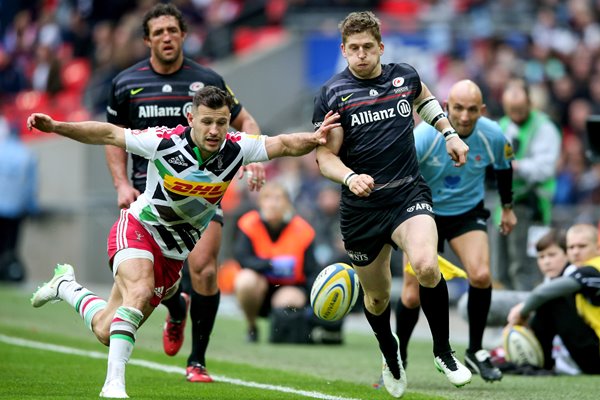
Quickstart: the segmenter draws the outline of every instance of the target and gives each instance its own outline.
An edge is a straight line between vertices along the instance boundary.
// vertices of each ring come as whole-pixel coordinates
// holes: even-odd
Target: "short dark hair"
[[[346,16],[344,20],[338,24],[342,37],[342,43],[345,43],[349,36],[355,34],[365,32],[372,34],[379,44],[381,41],[380,20],[370,11],[363,11],[359,12],[352,12]]]
[[[512,78],[514,79],[510,79],[506,85],[505,91],[512,90],[521,90],[525,96],[527,100],[528,103],[531,103],[531,92],[529,84],[523,79],[521,78]]]
[[[195,93],[193,100],[193,106],[195,111],[202,105],[212,109],[217,109],[226,106],[230,111],[233,106],[234,102],[230,94],[223,90],[217,87],[213,86],[206,86]]]
[[[544,235],[537,241],[535,246],[537,252],[543,251],[552,246],[553,245],[558,245],[565,253],[567,248],[566,243],[566,235],[564,231],[553,228],[548,232]]]
[[[170,3],[167,4],[159,3],[146,13],[143,20],[143,25],[144,37],[147,38],[150,36],[150,29],[148,24],[150,20],[163,16],[172,16],[176,18],[179,24],[179,27],[182,32],[187,32],[187,25],[180,10],[174,5]]]

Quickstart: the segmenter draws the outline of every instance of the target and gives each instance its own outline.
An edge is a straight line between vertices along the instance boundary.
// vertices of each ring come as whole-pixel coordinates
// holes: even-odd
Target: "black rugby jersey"
[[[594,306],[600,306],[600,270],[592,266],[585,266],[576,269],[571,275],[575,280],[583,286],[579,292]]]
[[[331,110],[339,113],[341,126],[344,130],[344,141],[338,154],[343,163],[358,174],[367,174],[373,177],[376,189],[367,197],[357,197],[344,185],[342,191],[342,204],[364,208],[375,208],[392,205],[403,201],[402,193],[417,181],[420,173],[415,149],[413,132],[414,124],[412,112],[414,99],[420,95],[422,89],[420,77],[412,65],[403,64],[383,64],[381,76],[371,79],[360,79],[354,76],[348,68],[332,77],[322,88],[315,100],[313,123],[316,129],[320,126],[326,113]]]
[[[215,86],[228,91],[234,98],[234,106],[231,111],[231,120],[235,119],[240,112],[242,107],[231,90],[218,73],[185,57],[182,67],[177,72],[167,75],[159,74],[152,69],[149,59],[137,63],[118,74],[113,80],[106,115],[108,122],[134,129],[144,129],[157,126],[172,127],[179,125],[187,126],[187,112],[191,110],[193,97],[196,91],[206,86]],[[143,192],[145,184],[147,165],[147,160],[132,153],[133,169],[131,178],[134,187]]]

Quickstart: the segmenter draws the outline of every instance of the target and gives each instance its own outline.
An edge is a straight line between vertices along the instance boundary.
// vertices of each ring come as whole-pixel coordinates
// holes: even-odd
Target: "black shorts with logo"
[[[438,252],[444,252],[444,242],[447,241],[471,231],[479,230],[487,232],[487,221],[489,218],[491,213],[488,209],[484,208],[484,204],[482,200],[472,209],[462,214],[450,216],[442,216],[436,215],[435,218],[438,234]]]
[[[421,177],[413,183],[404,195],[403,201],[386,208],[355,208],[342,205],[340,212],[340,224],[345,248],[354,265],[359,266],[366,266],[373,262],[385,244],[390,244],[395,250],[397,247],[391,238],[393,232],[398,226],[411,217],[424,214],[434,217],[432,206],[431,190]]]

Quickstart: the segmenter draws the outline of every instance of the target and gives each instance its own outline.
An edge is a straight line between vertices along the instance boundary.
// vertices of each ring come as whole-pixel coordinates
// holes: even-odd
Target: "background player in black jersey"
[[[193,94],[203,86],[215,86],[227,91],[235,98],[232,109],[231,124],[235,129],[252,134],[260,134],[259,127],[250,113],[243,108],[219,74],[184,57],[183,48],[187,27],[180,11],[173,4],[158,4],[145,15],[143,22],[144,42],[150,49],[150,57],[121,72],[113,81],[107,111],[107,122],[134,129],[144,129],[151,126],[164,126],[173,127],[187,124],[186,115],[191,109]],[[220,293],[217,284],[217,270],[222,231],[222,210],[217,214],[188,258],[187,262],[189,273],[183,276],[192,282],[185,281],[181,287],[192,296],[185,293],[178,294],[163,302],[169,311],[163,332],[163,343],[165,352],[173,357],[182,346],[187,310],[189,306],[192,323],[192,349],[187,361],[186,378],[192,382],[211,382],[212,378],[207,374],[205,355],[219,305]],[[132,154],[133,167],[132,186],[127,177],[127,154],[123,149],[113,146],[106,146],[106,158],[118,196],[118,206],[126,209],[145,189],[147,159]],[[262,164],[251,164],[245,167],[249,173],[249,190],[258,190],[264,181],[265,176]]]
[[[422,119],[443,133],[446,143],[446,150],[457,166],[465,164],[468,147],[453,129],[438,103],[413,67],[407,64],[380,64],[384,46],[381,40],[380,23],[372,12],[352,12],[339,24],[342,37],[341,51],[348,63],[348,68],[330,79],[321,89],[316,99],[313,120],[315,127],[319,127],[329,110],[339,112],[341,127],[332,130],[327,145],[317,147],[317,159],[323,176],[342,184],[341,227],[344,243],[364,290],[365,315],[375,334],[383,357],[382,375],[385,387],[392,396],[401,398],[406,388],[406,377],[399,352],[398,340],[390,327],[391,250],[400,247],[407,255],[419,279],[422,306],[431,328],[434,341],[435,366],[457,387],[471,382],[471,372],[454,357],[449,341],[448,295],[446,283],[440,273],[437,258],[437,232],[432,210],[431,191],[420,175],[413,134],[413,106]]]

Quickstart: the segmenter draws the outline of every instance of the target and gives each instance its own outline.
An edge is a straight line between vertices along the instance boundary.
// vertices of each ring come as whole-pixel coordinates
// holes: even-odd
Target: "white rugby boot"
[[[113,379],[105,383],[98,397],[105,398],[129,398],[126,392],[125,387],[125,383],[117,379]]]
[[[470,370],[461,363],[459,361],[454,355],[454,351],[449,351],[435,356],[434,361],[435,366],[440,373],[443,373],[450,382],[457,387],[461,387],[471,382],[472,374]]]
[[[392,333],[398,345],[396,356],[396,361],[399,367],[400,375],[399,379],[394,378],[394,377],[390,370],[386,359],[384,355],[382,354],[383,365],[382,370],[382,377],[384,385],[386,389],[390,395],[396,398],[402,397],[407,387],[407,381],[406,374],[403,367],[399,349],[399,340],[395,333]]]
[[[54,271],[54,275],[51,280],[45,283],[35,291],[31,299],[31,303],[35,308],[40,307],[49,302],[57,302],[63,300],[59,297],[58,288],[61,283],[75,280],[73,267],[68,264],[57,264]]]

